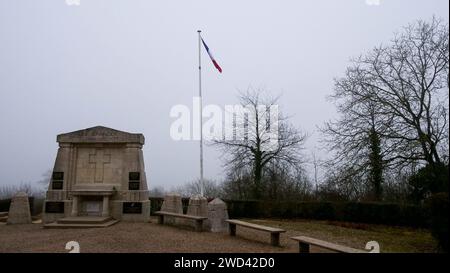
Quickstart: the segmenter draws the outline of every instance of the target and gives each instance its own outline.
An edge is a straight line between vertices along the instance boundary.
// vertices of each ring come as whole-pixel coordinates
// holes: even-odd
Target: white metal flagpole
[[[202,94],[201,73],[201,30],[198,30],[198,39],[199,59],[199,107],[200,133],[200,186],[201,196],[204,196],[204,188],[203,169],[203,143],[202,126],[203,128],[202,119]]]

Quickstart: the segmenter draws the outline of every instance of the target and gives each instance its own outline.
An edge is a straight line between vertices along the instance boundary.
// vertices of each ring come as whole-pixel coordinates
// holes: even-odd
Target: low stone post
[[[28,199],[28,195],[24,192],[20,192],[17,194],[12,198],[9,210],[7,224],[28,224],[32,223],[30,208],[29,200]]]

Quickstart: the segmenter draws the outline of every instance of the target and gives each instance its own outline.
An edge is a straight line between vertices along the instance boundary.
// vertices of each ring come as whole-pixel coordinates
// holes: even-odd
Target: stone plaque
[[[63,188],[63,181],[53,181],[52,184],[52,190],[62,190]]]
[[[45,205],[45,212],[48,213],[64,213],[64,202],[46,202]]]
[[[140,180],[140,173],[138,172],[130,172],[129,175],[129,180]]]
[[[87,202],[85,203],[86,209],[86,213],[89,215],[94,214],[98,214],[100,211],[100,207],[101,203],[99,202],[95,202],[95,201],[93,202]]]
[[[64,172],[53,172],[52,177],[53,180],[63,180],[64,178]]]
[[[140,182],[138,181],[130,181],[129,184],[129,190],[139,190],[140,186]]]
[[[141,214],[142,212],[142,203],[138,202],[124,202],[123,205],[123,213],[126,214]]]

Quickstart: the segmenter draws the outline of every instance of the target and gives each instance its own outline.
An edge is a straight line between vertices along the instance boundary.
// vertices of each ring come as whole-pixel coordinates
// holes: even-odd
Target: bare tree
[[[448,153],[448,68],[449,62],[448,25],[443,25],[441,21],[434,18],[429,22],[419,21],[405,28],[404,33],[394,38],[393,43],[390,47],[382,47],[375,49],[373,53],[365,58],[361,58],[355,71],[368,98],[375,103],[382,116],[381,122],[387,125],[384,135],[395,143],[398,151],[397,155],[389,160],[421,160],[431,165],[443,162],[444,153]],[[406,154],[398,149],[414,151]]]
[[[340,179],[347,184],[351,182],[356,183],[360,183],[364,180],[368,180],[371,194],[373,200],[382,200],[383,169],[388,165],[388,159],[393,153],[392,148],[396,146],[390,146],[386,138],[381,138],[381,132],[386,131],[386,124],[379,122],[381,115],[372,101],[366,100],[360,86],[347,78],[336,80],[335,90],[336,94],[331,98],[336,102],[339,114],[341,114],[340,119],[332,122],[327,122],[321,130],[324,135],[324,142],[329,150],[334,152],[333,156],[328,162],[328,167],[337,169],[327,173],[335,179]],[[338,175],[336,170],[342,170]],[[349,89],[352,93],[347,92]]]
[[[164,197],[165,193],[166,193],[164,189],[164,187],[160,186],[156,187],[154,187],[149,190],[149,196],[152,197]]]
[[[251,168],[247,168],[243,169],[235,169],[234,171],[230,169],[225,180],[223,182],[221,186],[222,190],[222,194],[224,198],[233,199],[244,200],[248,200],[252,198],[252,181]]]
[[[201,194],[201,190],[202,184],[199,178],[196,180],[187,183],[181,187],[177,188],[176,192],[178,192],[184,196],[189,197],[195,195],[199,195]],[[220,188],[215,181],[204,179],[203,182],[204,192],[204,196],[207,197],[212,198],[219,197],[221,193]]]
[[[42,188],[44,192],[48,189],[49,185],[50,181],[51,183],[52,173],[53,169],[48,169],[48,170],[44,172],[41,176],[41,179],[35,182]]]
[[[406,27],[402,33],[395,36],[390,45],[377,47],[372,52],[353,61],[353,65],[347,69],[345,77],[336,80],[335,93],[332,97],[342,117],[338,121],[327,123],[323,130],[327,137],[325,141],[330,149],[336,152],[335,162],[353,165],[352,169],[358,173],[366,173],[373,179],[380,181],[383,168],[402,168],[416,162],[433,165],[448,161],[448,110],[449,64],[448,25],[444,25],[440,20],[433,18],[430,22],[418,21]]]
[[[29,196],[35,196],[36,192],[34,188],[32,187],[31,183],[22,183],[18,185],[3,185],[0,189],[0,200],[3,199],[9,199],[15,196],[17,193],[22,192],[26,193]]]
[[[332,167],[328,167],[325,179],[319,187],[317,197],[322,200],[329,201],[359,201],[363,200],[366,195],[367,190],[367,186],[360,171],[354,168],[354,166],[350,164],[340,166],[340,168],[334,168],[335,166],[333,163]]]
[[[321,164],[321,159],[317,157],[315,150],[313,150],[311,154],[311,162],[313,166],[314,170],[314,190],[317,194],[318,188],[318,183],[319,185],[318,178],[318,170]]]
[[[264,186],[264,191],[269,199],[274,200],[283,201],[296,200],[294,201],[303,200],[307,200],[311,199],[313,190],[313,185],[305,173],[304,169],[300,167],[296,168],[292,168],[288,165],[275,161],[269,163],[267,167],[266,176],[262,179],[265,181]]]
[[[241,116],[234,116],[233,139],[226,138],[213,140],[213,145],[220,147],[226,156],[226,166],[230,172],[241,171],[247,169],[251,169],[253,181],[253,198],[260,199],[261,195],[264,168],[271,162],[277,162],[288,165],[294,168],[298,168],[301,162],[300,157],[300,150],[306,136],[290,125],[286,119],[278,111],[277,98],[274,99],[263,96],[262,90],[255,90],[249,89],[245,93],[241,93],[240,100],[242,108],[248,111]]]

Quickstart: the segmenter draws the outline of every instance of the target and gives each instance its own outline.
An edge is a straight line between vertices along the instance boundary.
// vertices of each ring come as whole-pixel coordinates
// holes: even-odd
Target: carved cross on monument
[[[96,150],[95,154],[89,154],[89,163],[91,164],[95,164],[95,174],[94,183],[101,183],[103,182],[104,168],[104,164],[108,164],[111,163],[111,155],[109,154],[105,154],[103,149],[96,149]]]

